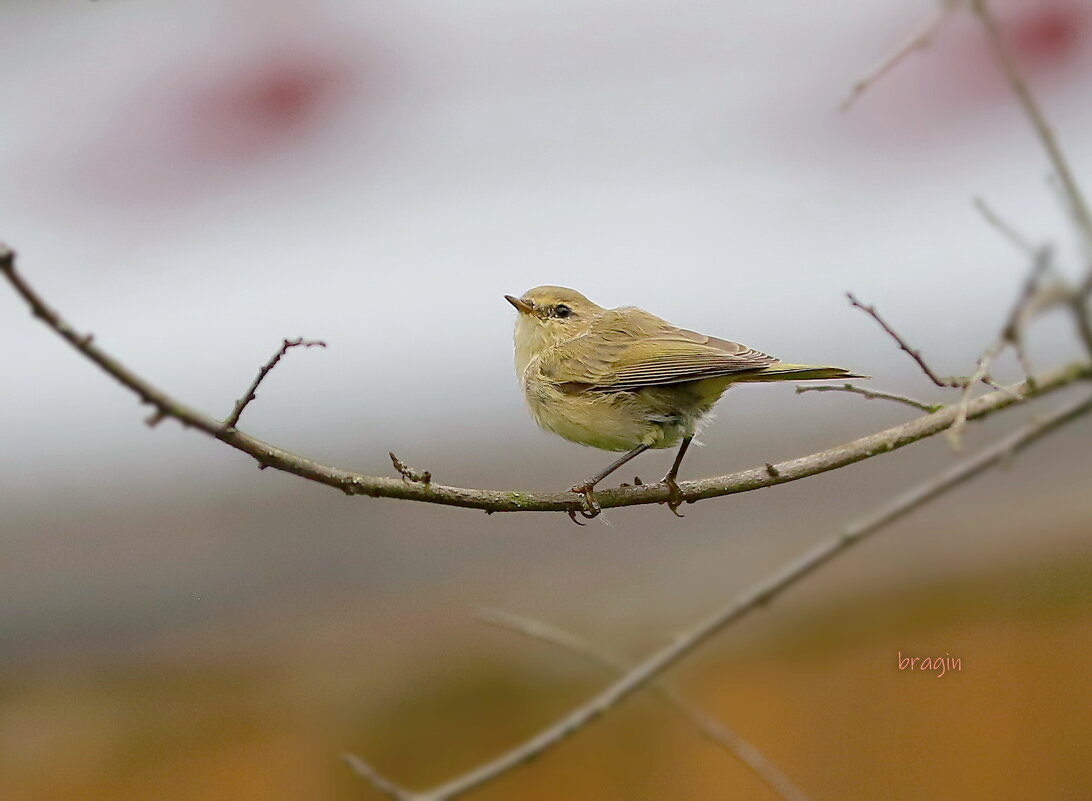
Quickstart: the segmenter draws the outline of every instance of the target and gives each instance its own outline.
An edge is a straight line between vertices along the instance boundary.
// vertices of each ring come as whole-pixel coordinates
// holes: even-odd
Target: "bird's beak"
[[[530,314],[534,313],[534,307],[520,298],[509,295],[504,295],[505,299],[522,314]]]

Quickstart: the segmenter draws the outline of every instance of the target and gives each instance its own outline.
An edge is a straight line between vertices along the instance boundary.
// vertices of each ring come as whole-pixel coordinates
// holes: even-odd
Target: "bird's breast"
[[[537,371],[528,370],[522,382],[526,402],[533,418],[540,427],[573,442],[610,451],[628,451],[642,444],[654,448],[669,448],[686,436],[693,435],[699,414],[690,414],[686,409],[677,409],[662,392],[650,394],[645,392],[603,392],[550,381]]]

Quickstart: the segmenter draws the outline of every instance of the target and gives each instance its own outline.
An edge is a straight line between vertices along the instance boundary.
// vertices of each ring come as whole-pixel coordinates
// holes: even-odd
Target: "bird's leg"
[[[685,517],[677,511],[679,506],[683,503],[684,499],[676,480],[681,463],[693,437],[689,436],[684,438],[671,468],[661,481],[669,488],[669,497],[667,504],[672,513],[679,517]]]
[[[571,487],[571,491],[582,495],[585,503],[585,509],[579,510],[582,516],[589,519],[597,516],[601,509],[594,499],[593,488],[606,477],[629,461],[649,448],[647,444],[642,444],[622,456],[600,472],[583,483]],[[570,511],[570,517],[576,522],[574,513]]]

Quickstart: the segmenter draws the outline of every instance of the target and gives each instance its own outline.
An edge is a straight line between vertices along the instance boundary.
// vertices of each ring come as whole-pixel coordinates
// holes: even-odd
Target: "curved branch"
[[[262,469],[270,467],[342,490],[345,494],[400,499],[497,512],[565,512],[582,509],[582,500],[571,492],[534,493],[463,488],[423,482],[409,483],[401,477],[370,476],[319,463],[265,442],[186,405],[149,383],[96,345],[92,335],[81,334],[46,303],[16,270],[14,252],[0,245],[0,270],[29,305],[31,312],[87,358],[155,409],[153,419],[173,418],[185,426],[195,428],[254,458]],[[741,493],[799,480],[881,455],[945,431],[955,423],[962,409],[948,407],[914,420],[808,456],[710,478],[679,483],[678,487],[686,502]],[[971,400],[965,408],[967,421],[982,418],[1028,399],[1092,377],[1092,364],[1076,362],[1039,373],[1027,380]],[[595,498],[602,508],[664,503],[671,499],[671,490],[663,484],[649,484],[598,491]]]

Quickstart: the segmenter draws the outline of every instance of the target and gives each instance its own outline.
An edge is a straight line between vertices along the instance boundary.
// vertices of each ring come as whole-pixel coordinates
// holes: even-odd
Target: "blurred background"
[[[222,417],[284,337],[324,338],[329,349],[291,352],[265,383],[241,424],[250,433],[323,462],[389,476],[388,451],[456,486],[551,490],[569,486],[612,458],[539,432],[526,414],[511,366],[512,310],[501,297],[545,282],[576,287],[604,306],[637,304],[687,327],[743,342],[792,362],[836,363],[874,376],[875,387],[946,400],[842,293],[849,289],[878,308],[945,373],[967,373],[1002,322],[1029,265],[971,208],[982,195],[1030,237],[1073,257],[1073,234],[1047,178],[1048,165],[969,15],[960,15],[845,114],[837,110],[852,84],[937,12],[924,0],[728,3],[709,0],[396,2],[2,0],[0,63],[0,237],[19,251],[23,274],[73,322],[136,371],[194,407]],[[942,438],[784,488],[690,505],[680,521],[661,507],[613,510],[579,530],[562,515],[497,515],[344,495],[271,470],[170,422],[146,428],[147,409],[48,331],[6,289],[0,292],[0,335],[5,343],[0,422],[0,799],[378,799],[339,759],[350,750],[414,789],[450,778],[554,721],[611,679],[576,656],[471,619],[483,605],[547,621],[636,660],[814,543],[955,459]],[[1087,492],[1092,423],[1084,419],[992,474],[920,511],[811,577],[671,672],[672,683],[759,748],[812,798],[1087,799],[1092,792],[1087,662],[1092,644],[1092,496]],[[640,695],[536,762],[475,793],[480,799],[772,799],[769,788],[652,698]],[[909,419],[909,409],[846,395],[758,385],[730,392],[682,477],[710,476],[812,452]],[[1086,185],[1092,175],[1092,2],[996,0],[1002,27]],[[1049,317],[1034,328],[1030,357],[1041,368],[1079,356],[1068,319]],[[1067,392],[971,426],[966,447],[975,449],[1063,399]],[[964,670],[943,676],[898,671],[897,654],[960,657]],[[662,475],[672,456],[659,452],[634,463],[646,481]],[[994,373],[1009,381],[1020,373],[1007,357]]]

